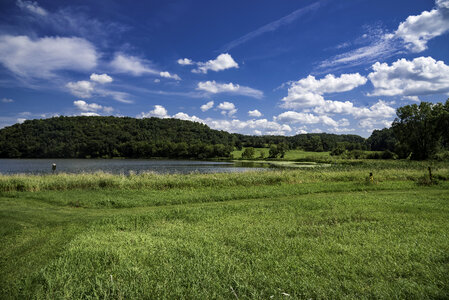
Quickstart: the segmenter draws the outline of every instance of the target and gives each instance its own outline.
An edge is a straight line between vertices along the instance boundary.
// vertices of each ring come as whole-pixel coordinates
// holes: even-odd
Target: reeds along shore
[[[27,175],[23,174],[13,175],[0,175],[0,191],[4,192],[13,191],[35,191],[58,190],[89,189],[148,189],[161,190],[175,188],[231,187],[238,186],[273,185],[282,184],[330,182],[365,182],[372,172],[375,182],[394,181],[417,181],[426,176],[429,162],[399,162],[389,161],[388,164],[380,162],[349,165],[336,165],[328,168],[320,167],[309,169],[281,169],[273,171],[262,171],[239,173],[227,173],[205,174],[193,173],[185,175],[181,174],[165,174],[147,173],[124,175],[116,175],[104,172],[73,174],[64,173],[44,175]],[[449,168],[442,163],[433,165],[433,179],[438,180],[449,180]]]

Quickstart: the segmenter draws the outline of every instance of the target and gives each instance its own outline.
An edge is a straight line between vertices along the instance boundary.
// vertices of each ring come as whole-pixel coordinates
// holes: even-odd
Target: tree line
[[[293,136],[256,136],[236,134],[210,129],[207,125],[195,122],[173,119],[146,118],[138,119],[127,117],[82,117],[68,117],[64,116],[45,119],[28,120],[21,124],[16,124],[0,130],[0,158],[110,158],[114,157],[137,158],[152,158],[156,157],[173,158],[191,158],[202,159],[222,157],[229,158],[233,149],[269,147],[269,158],[282,157],[288,149],[301,149],[307,151],[330,151],[334,155],[344,155],[350,158],[365,158],[364,150],[384,151],[384,153],[371,153],[369,158],[407,158],[419,160],[433,158],[449,159],[449,99],[444,103],[435,103],[423,102],[419,104],[407,105],[397,109],[397,116],[390,129],[374,130],[369,138],[365,139],[357,135],[340,135],[323,133],[309,134],[301,134]],[[245,157],[253,156],[247,150]]]
[[[380,130],[375,130],[367,140],[367,144],[371,150],[384,151],[389,151],[394,153],[400,158],[408,158],[416,160],[434,159],[449,160],[449,99],[444,103],[438,103],[422,102],[419,104],[406,105],[397,109],[397,115],[391,127]]]
[[[365,148],[365,139],[357,135],[313,134],[303,134],[289,137],[283,136],[251,136],[210,129],[208,126],[200,123],[175,119],[166,119],[152,118],[138,119],[127,117],[100,117],[96,116],[88,117],[83,116],[71,117],[62,116],[46,119],[27,120],[23,123],[7,127],[0,130],[0,157],[5,158],[109,158],[116,157],[139,158],[165,157],[170,158],[194,158],[201,159],[221,157],[230,157],[232,150],[247,147],[271,147],[270,152],[272,157],[282,156],[287,149],[304,149],[310,151],[330,151],[339,143],[346,143],[358,148]]]

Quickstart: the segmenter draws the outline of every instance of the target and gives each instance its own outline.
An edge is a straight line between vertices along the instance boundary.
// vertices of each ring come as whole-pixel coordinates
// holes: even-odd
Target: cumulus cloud
[[[328,116],[324,115],[316,115],[309,113],[291,111],[287,111],[282,113],[276,117],[276,121],[284,123],[295,124],[322,124],[333,127],[348,126],[349,124],[348,119],[341,119],[340,121],[336,121]]]
[[[178,64],[183,65],[191,65],[195,63],[190,59],[186,58],[182,59],[178,59],[177,62]]]
[[[381,119],[381,120],[371,118],[367,118],[360,121],[359,124],[362,128],[366,128],[368,132],[372,131],[375,129],[381,129],[387,127],[387,128],[391,126],[392,122],[393,121]]]
[[[103,106],[96,103],[90,103],[90,104],[82,100],[77,100],[73,102],[74,106],[78,108],[80,110],[84,112],[93,112],[102,111],[106,113],[111,113],[114,109],[111,107]]]
[[[164,106],[160,105],[155,105],[153,110],[151,110],[148,112],[147,113],[143,112],[136,117],[141,118],[148,118],[152,117],[163,118],[168,118],[170,117],[167,112],[167,111]]]
[[[381,100],[379,100],[379,101],[368,108],[355,107],[351,113],[354,117],[358,119],[363,118],[382,118],[384,119],[393,117],[395,114],[396,110],[385,102]]]
[[[272,135],[285,135],[293,132],[292,128],[286,124],[281,124],[275,121],[270,121],[266,119],[261,119],[244,121],[236,119],[229,120],[211,119],[213,118],[202,119],[196,116],[191,116],[183,112],[179,112],[172,116],[168,115],[167,111],[162,105],[155,105],[153,110],[147,113],[141,113],[136,117],[143,118],[149,117],[170,118],[168,117],[197,122],[205,124],[214,129],[247,134],[255,134],[259,135],[263,134]],[[227,109],[227,111],[232,110],[233,105],[228,103],[223,103],[222,107]]]
[[[106,74],[100,74],[92,73],[90,76],[90,80],[96,82],[103,84],[107,83],[111,83],[113,80],[113,78]]]
[[[174,118],[184,120],[192,121],[194,122],[205,123],[205,121],[196,116],[190,116],[187,114],[182,112],[178,112],[178,113],[172,116]]]
[[[343,102],[339,101],[326,100],[320,104],[322,106],[318,106],[313,109],[314,112],[320,114],[326,114],[330,113],[335,114],[350,114],[354,111],[354,106],[352,102],[348,101]]]
[[[262,113],[256,109],[255,110],[249,111],[248,110],[248,115],[251,117],[261,117],[262,115]]]
[[[449,31],[449,0],[436,0],[436,8],[430,11],[425,11],[418,15],[409,16],[406,20],[399,25],[393,36],[403,40],[407,48],[413,52],[421,52],[427,49],[427,45],[428,41]]]
[[[47,37],[36,39],[31,39],[26,36],[20,36],[2,35],[0,38],[0,63],[12,72],[19,76],[25,77],[46,78],[54,76],[54,72],[61,70],[86,71],[94,68],[97,64],[98,55],[94,46],[85,39],[73,37]]]
[[[161,72],[158,74],[162,77],[176,80],[181,80],[181,78],[176,74],[170,74],[169,72],[165,71]]]
[[[3,98],[2,97],[1,102],[6,103],[10,103],[14,102],[14,100],[9,98]]]
[[[200,109],[204,112],[210,109],[214,106],[214,101],[210,101],[200,107]]]
[[[199,82],[197,86],[197,90],[201,90],[210,93],[214,94],[221,93],[229,93],[247,96],[255,98],[263,98],[263,92],[259,90],[244,86],[240,86],[239,84],[227,83],[218,83],[215,81],[206,81],[204,82]]]
[[[437,61],[430,57],[418,57],[411,61],[404,59],[399,59],[390,66],[386,63],[375,63],[372,67],[374,71],[367,76],[374,86],[374,91],[369,95],[376,96],[382,95],[387,96],[416,96],[428,94],[436,94],[449,92],[449,66],[442,61]]]
[[[110,90],[99,87],[97,83],[104,84],[110,82],[112,82],[112,78],[106,74],[99,75],[94,73],[90,77],[91,81],[81,80],[83,81],[71,82],[67,83],[66,86],[72,94],[78,97],[85,98],[90,98],[95,96],[104,97],[110,97],[115,100],[124,103],[132,103],[133,101],[129,100],[130,95],[128,93]]]
[[[48,13],[45,9],[39,6],[37,2],[17,0],[16,3],[17,6],[23,10],[28,12],[39,16],[46,16]]]
[[[222,110],[222,112],[221,113],[226,116],[231,117],[237,112],[237,109],[236,109],[234,104],[230,102],[224,101],[226,102],[223,102],[218,105],[218,109]]]
[[[84,81],[71,82],[67,83],[66,86],[70,91],[73,95],[84,98],[89,98],[91,97],[93,92],[94,92],[94,85],[91,81]]]
[[[100,116],[100,114],[93,112],[83,112],[79,114],[82,116]]]
[[[293,131],[290,126],[286,124],[280,124],[274,121],[270,121],[266,119],[250,120],[246,121],[236,120],[238,119],[230,120],[220,120],[206,119],[205,121],[207,125],[214,129],[223,130],[234,133],[236,132],[239,133],[256,134],[258,135],[262,134],[271,135],[284,135],[288,134]]]
[[[336,77],[332,74],[328,74],[323,78],[317,80],[314,76],[310,75],[307,77],[291,83],[288,91],[288,95],[282,99],[283,103],[281,106],[285,108],[299,108],[321,106],[325,104],[325,101],[322,95],[324,94],[349,91],[359,86],[363,85],[367,82],[366,78],[358,73],[352,74],[343,74],[339,77]]]
[[[197,69],[192,70],[192,72],[197,73],[202,73],[206,74],[209,70],[215,71],[216,72],[232,68],[237,68],[239,67],[237,62],[235,62],[231,55],[227,53],[222,54],[218,55],[216,59],[207,61],[208,62],[198,62],[196,63],[198,67]]]

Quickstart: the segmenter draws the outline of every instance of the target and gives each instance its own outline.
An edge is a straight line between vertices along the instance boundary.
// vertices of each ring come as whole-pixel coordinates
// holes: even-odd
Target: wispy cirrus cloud
[[[24,18],[20,15],[20,23],[27,23],[35,28],[45,29],[51,35],[75,36],[82,37],[96,43],[107,43],[107,38],[114,34],[114,38],[129,29],[127,26],[114,22],[107,22],[101,21],[93,16],[86,14],[84,7],[72,6],[65,6],[54,10],[50,10],[43,7],[36,1],[31,1],[17,0],[16,4],[28,17]]]
[[[207,81],[203,82],[199,82],[196,89],[202,91],[213,94],[222,93],[228,93],[242,95],[259,99],[263,97],[263,92],[259,90],[237,84],[231,83],[219,83],[215,81]]]
[[[319,1],[312,4],[302,8],[298,9],[287,15],[275,21],[269,23],[255,30],[244,35],[243,36],[228,43],[222,47],[221,52],[230,50],[240,45],[249,41],[266,33],[275,31],[281,27],[287,25],[291,23],[310,12],[314,11],[321,7],[326,1]]]
[[[383,60],[408,51],[418,53],[426,50],[428,41],[449,32],[449,0],[436,0],[436,4],[435,8],[429,11],[424,11],[418,15],[412,15],[407,17],[405,21],[401,22],[398,27],[394,32],[388,32],[382,29],[369,30],[363,37],[366,40],[364,45],[334,56],[321,62],[318,66],[318,70],[325,70],[324,72],[334,71],[339,69],[373,63],[379,60]]]

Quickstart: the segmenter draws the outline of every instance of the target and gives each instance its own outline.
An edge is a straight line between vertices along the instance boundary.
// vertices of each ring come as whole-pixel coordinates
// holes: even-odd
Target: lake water
[[[80,173],[85,172],[90,173],[100,171],[117,174],[129,174],[130,170],[136,173],[146,172],[167,173],[177,173],[186,174],[194,172],[205,173],[242,172],[253,170],[265,170],[268,168],[256,167],[250,167],[250,165],[236,164],[229,162],[196,161],[186,160],[154,160],[132,159],[0,159],[0,174],[15,174],[19,173],[32,174],[48,174],[52,173],[51,166],[55,162],[57,166],[56,172],[75,173]]]

